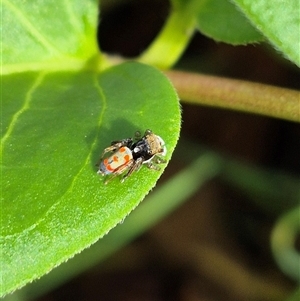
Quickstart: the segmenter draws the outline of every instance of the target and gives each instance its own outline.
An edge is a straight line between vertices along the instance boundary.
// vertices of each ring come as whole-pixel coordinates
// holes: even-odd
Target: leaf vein
[[[18,120],[23,113],[29,109],[33,94],[41,84],[45,76],[45,72],[41,72],[37,77],[33,84],[26,94],[24,102],[22,107],[14,114],[5,134],[4,135],[1,141],[1,152],[2,152],[4,145],[6,141],[9,137],[14,129],[18,121]]]
[[[20,9],[7,0],[2,0],[5,5],[17,16],[17,18],[23,25],[32,36],[42,45],[51,53],[61,54],[60,53],[60,51],[49,42],[36,28],[32,23],[24,14]]]
[[[57,201],[33,224],[20,232],[23,234],[16,233],[9,235],[5,235],[5,239],[11,239],[17,236],[19,240],[21,236],[26,235],[40,225],[47,217],[50,213],[54,211],[56,207],[60,204],[64,196],[68,194],[73,188],[77,179],[82,172],[85,167],[91,159],[92,152],[90,152],[87,157],[82,166],[75,176],[74,176],[72,181],[70,185]],[[107,108],[107,102],[106,97],[97,80],[97,75],[95,72],[94,82],[94,86],[98,92],[100,100],[102,100],[102,108],[99,115],[98,128],[100,128],[103,121],[104,115]],[[18,113],[17,119],[21,113],[25,110],[29,108],[30,99],[33,92],[38,86],[41,82],[43,78],[41,75],[35,82],[30,90],[28,91],[25,103],[21,110],[15,114],[15,117]],[[96,136],[93,142],[91,149],[94,149],[96,144]]]
[[[97,80],[97,75],[95,72],[94,82],[94,86],[98,92],[99,94],[99,98],[102,100],[103,104],[101,111],[99,115],[98,128],[100,129],[102,122],[103,122],[104,114],[107,108],[107,103],[105,95],[99,84]],[[72,191],[74,185],[78,177],[81,173],[84,168],[88,163],[91,159],[91,156],[92,152],[90,151],[86,159],[81,168],[74,177],[71,184],[69,188],[65,193],[64,195],[68,193],[68,191]],[[96,136],[93,142],[91,149],[95,149],[94,148],[96,144]]]
[[[64,0],[65,8],[66,8],[66,12],[69,18],[69,20],[73,27],[76,31],[76,32],[79,36],[83,37],[81,30],[81,28],[78,16],[74,13],[74,8],[73,10],[74,5],[71,4],[69,0]]]

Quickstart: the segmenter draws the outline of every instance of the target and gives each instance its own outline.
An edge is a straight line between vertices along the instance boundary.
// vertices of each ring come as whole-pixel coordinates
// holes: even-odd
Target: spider
[[[155,164],[165,163],[166,161],[159,156],[165,156],[167,151],[164,141],[159,135],[155,135],[151,130],[147,129],[142,137],[140,132],[136,130],[134,139],[128,138],[111,142],[111,146],[105,148],[100,158],[98,165],[99,169],[97,173],[103,176],[111,176],[104,182],[106,184],[115,177],[124,173],[126,174],[121,179],[121,183],[134,172],[139,170],[144,163],[148,168],[158,170],[161,168]],[[109,153],[109,157],[105,155]]]

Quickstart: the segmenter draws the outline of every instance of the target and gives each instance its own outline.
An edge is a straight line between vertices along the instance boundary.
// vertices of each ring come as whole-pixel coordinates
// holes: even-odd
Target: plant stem
[[[245,81],[229,79],[180,71],[166,71],[165,74],[169,77],[176,89],[181,99],[186,102],[196,104],[212,106],[252,113],[283,119],[291,121],[300,122],[300,92],[294,90],[283,88],[257,83],[253,83]]]
[[[273,230],[271,239],[272,241],[272,246],[273,254],[277,263],[280,267],[282,271],[296,281],[300,282],[300,256],[299,252],[295,247],[297,237],[300,231],[300,223],[299,219],[300,213],[300,206],[298,206],[281,216],[274,229]]]
[[[157,67],[161,69],[165,70],[173,66],[180,57],[187,46],[195,30],[195,21],[196,23],[194,12],[195,0],[188,3],[184,8],[178,9],[172,9],[167,21],[159,35],[157,37],[144,53],[137,59],[137,61]]]

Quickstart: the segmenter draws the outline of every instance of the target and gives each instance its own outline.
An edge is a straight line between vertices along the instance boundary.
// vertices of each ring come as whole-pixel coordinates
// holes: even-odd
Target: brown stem
[[[230,79],[204,75],[199,74],[173,70],[164,72],[170,79],[178,93],[180,98],[185,102],[203,105],[214,106],[229,109],[238,110],[250,113],[260,114],[272,117],[284,119],[291,121],[300,122],[300,92],[298,91],[262,84]]]

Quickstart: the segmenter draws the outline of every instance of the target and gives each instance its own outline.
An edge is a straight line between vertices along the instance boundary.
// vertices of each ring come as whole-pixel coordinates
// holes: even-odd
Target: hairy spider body
[[[156,164],[165,163],[165,160],[158,156],[165,156],[167,150],[164,141],[160,136],[156,135],[150,130],[146,130],[143,136],[137,131],[134,139],[130,138],[114,141],[113,141],[109,147],[105,148],[100,159],[98,174],[105,176],[110,176],[105,182],[106,185],[110,180],[119,175],[125,173],[121,180],[121,183],[135,171],[139,170],[144,163],[148,168],[158,170],[161,168]]]

